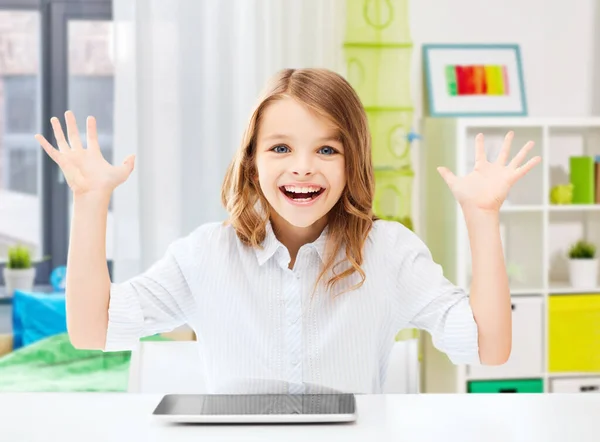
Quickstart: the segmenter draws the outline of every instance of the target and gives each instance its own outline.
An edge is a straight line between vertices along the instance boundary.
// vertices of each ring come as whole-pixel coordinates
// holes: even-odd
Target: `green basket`
[[[375,190],[374,211],[377,216],[383,219],[399,221],[406,225],[410,217],[412,209],[412,197],[414,173],[409,167],[397,170],[389,169],[375,169]]]
[[[410,144],[408,136],[413,124],[413,110],[392,110],[388,111],[382,110],[370,109],[366,111],[369,123],[369,127],[372,137],[372,154],[374,167],[379,168],[392,168],[397,169],[411,166]]]
[[[404,108],[412,108],[412,103],[409,74],[411,62],[411,48],[346,46],[345,51],[345,58],[347,65],[347,79],[355,89],[365,107]]]
[[[385,42],[388,43],[403,43],[410,40],[410,33],[408,23],[408,0],[348,0],[346,3],[346,41],[350,42],[377,43]]]

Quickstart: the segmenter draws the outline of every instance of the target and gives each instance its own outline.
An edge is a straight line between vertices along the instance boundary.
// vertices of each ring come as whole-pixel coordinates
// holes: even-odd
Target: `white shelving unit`
[[[501,210],[501,232],[506,260],[509,270],[513,311],[513,350],[509,361],[501,367],[454,366],[446,357],[434,348],[428,335],[423,333],[422,392],[467,392],[470,381],[520,379],[534,379],[543,381],[543,391],[574,391],[584,385],[592,385],[591,390],[600,385],[600,374],[550,372],[548,357],[548,306],[550,297],[573,294],[600,294],[600,285],[586,290],[574,289],[569,285],[566,254],[570,245],[582,237],[600,246],[600,205],[580,205],[554,206],[549,203],[549,194],[552,186],[569,182],[569,157],[577,155],[600,155],[600,118],[426,118],[422,123],[423,140],[420,148],[419,219],[423,221],[420,230],[436,261],[442,265],[448,279],[468,291],[470,284],[471,258],[466,227],[460,208],[436,170],[436,166],[446,166],[459,175],[465,175],[473,169],[475,147],[474,138],[480,132],[484,134],[488,159],[495,159],[507,131],[514,130],[515,136],[511,151],[511,158],[530,139],[536,143],[531,155],[542,155],[542,162],[514,186]]]

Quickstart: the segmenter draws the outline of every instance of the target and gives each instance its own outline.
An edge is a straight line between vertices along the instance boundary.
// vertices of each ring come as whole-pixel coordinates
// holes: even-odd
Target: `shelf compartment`
[[[593,164],[595,156],[600,155],[600,128],[570,127],[551,127],[548,133],[548,146],[547,163],[549,178],[549,193],[554,186],[572,183],[570,158],[574,157],[579,157],[583,156],[590,157]],[[593,175],[594,169],[592,164],[592,175],[591,180],[592,194],[595,187]],[[597,205],[596,201],[593,197],[592,200],[580,205]],[[550,202],[550,197],[548,194],[548,202]]]
[[[373,164],[375,169],[387,168],[396,169],[404,168],[412,166],[411,157],[411,143],[409,140],[409,133],[411,132],[413,123],[413,113],[411,109],[398,109],[388,110],[375,108],[366,110],[370,131],[372,135],[372,148]]]
[[[517,212],[513,213],[502,213],[500,217],[500,227],[506,264],[509,275],[510,289],[520,292],[528,290],[536,290],[543,286],[544,278],[542,265],[543,259],[543,231],[542,227],[543,217],[541,212]]]
[[[500,212],[500,232],[507,269],[509,276],[510,291],[521,294],[536,294],[546,292],[541,290],[544,286],[545,277],[543,267],[543,211],[530,212]],[[465,244],[467,279],[467,283],[469,287],[472,280],[471,270],[473,266],[469,241]]]
[[[568,251],[574,243],[582,239],[594,243],[600,252],[600,211],[553,211],[549,213],[547,258],[548,262],[548,279],[549,293],[573,293],[595,291],[594,287],[582,289],[572,287],[569,281],[569,264]],[[600,281],[596,284],[600,287]]]
[[[413,106],[410,87],[410,79],[408,75],[397,75],[402,68],[410,64],[412,55],[412,48],[410,44],[399,44],[394,46],[384,45],[376,45],[354,44],[346,43],[344,47],[345,58],[347,66],[347,79],[359,95],[364,106],[368,108],[375,107],[409,107]]]
[[[390,220],[395,220],[406,224],[411,213],[414,172],[408,168],[398,170],[390,169],[375,169],[375,188],[374,211],[379,218]]]

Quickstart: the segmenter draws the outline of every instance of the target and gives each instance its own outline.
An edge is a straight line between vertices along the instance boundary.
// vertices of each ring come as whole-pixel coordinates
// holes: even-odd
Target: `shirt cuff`
[[[144,319],[142,311],[134,289],[129,283],[119,284],[111,284],[108,314],[108,322],[105,347],[104,351],[121,351],[134,350],[138,347],[140,338],[142,335]]]
[[[460,364],[479,365],[480,361],[478,339],[478,328],[471,308],[467,297],[460,304],[455,307],[449,316],[446,324],[444,340],[446,353],[453,364],[459,365]]]

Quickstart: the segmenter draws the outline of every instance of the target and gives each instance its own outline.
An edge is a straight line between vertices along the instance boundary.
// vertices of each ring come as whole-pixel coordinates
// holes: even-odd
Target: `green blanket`
[[[0,392],[127,392],[129,363],[131,355],[130,351],[116,352],[104,352],[97,350],[78,350],[71,345],[68,334],[64,333],[47,338],[25,347],[19,349],[0,358]],[[153,336],[141,340],[169,340],[159,336]]]

